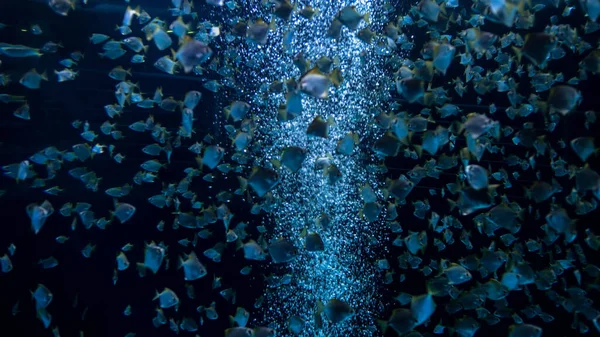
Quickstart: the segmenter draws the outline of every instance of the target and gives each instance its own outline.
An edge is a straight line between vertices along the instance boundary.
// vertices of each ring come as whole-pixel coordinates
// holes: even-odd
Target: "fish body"
[[[204,43],[200,41],[188,38],[180,48],[175,55],[175,57],[183,67],[185,73],[191,72],[196,66],[201,64],[210,58],[212,54],[212,51],[210,47]]]

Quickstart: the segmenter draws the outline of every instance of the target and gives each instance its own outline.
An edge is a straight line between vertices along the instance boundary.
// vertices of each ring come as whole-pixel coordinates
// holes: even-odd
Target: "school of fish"
[[[52,27],[36,20],[22,27],[0,24],[0,32],[17,31],[51,39],[43,45],[0,40],[0,102],[5,118],[28,122],[49,117],[29,107],[35,93],[100,76],[111,78],[113,99],[96,108],[105,121],[95,122],[83,112],[70,122],[69,146],[49,144],[15,162],[4,162],[0,200],[11,200],[13,192],[27,188],[28,201],[18,210],[30,221],[26,224],[3,220],[4,226],[31,227],[27,235],[31,240],[47,231],[60,231],[51,244],[91,263],[106,243],[91,236],[82,244],[80,232],[106,232],[117,241],[124,226],[143,226],[144,235],[104,254],[114,257],[111,268],[99,270],[118,288],[124,278],[152,284],[157,290],[142,303],[132,302],[119,310],[127,317],[144,307],[156,308],[146,321],[163,335],[215,336],[212,321],[225,322],[224,337],[327,336],[493,336],[526,337],[555,336],[556,323],[572,332],[569,336],[600,335],[600,268],[595,255],[600,248],[600,229],[595,228],[600,187],[595,136],[599,131],[594,97],[585,95],[597,85],[600,72],[600,0],[422,0],[409,3],[392,0],[164,0],[147,3],[125,0],[115,5],[123,20],[102,22],[106,30],[90,31],[80,50],[66,50]],[[17,303],[4,303],[16,315],[25,315],[18,307],[32,306],[31,320],[58,337],[62,326],[53,320],[53,289],[39,280],[22,280],[33,286]],[[44,0],[44,14],[67,25],[87,12],[107,8],[102,0]],[[31,268],[59,274],[64,261],[51,255],[23,267],[13,263],[20,249],[12,242],[0,256],[0,278]],[[146,84],[152,75],[195,84],[192,90]],[[263,295],[246,304],[248,289],[230,286],[236,278],[260,285]],[[55,59],[56,69],[30,68],[31,60]],[[83,201],[88,193],[113,205],[108,209]],[[21,154],[9,137],[2,137],[0,147]],[[100,63],[111,70],[100,75],[87,71]],[[128,144],[128,138],[144,139],[144,144]],[[127,165],[136,167],[135,174],[125,175]],[[136,337],[135,325],[124,336]],[[217,293],[218,301],[204,300]]]

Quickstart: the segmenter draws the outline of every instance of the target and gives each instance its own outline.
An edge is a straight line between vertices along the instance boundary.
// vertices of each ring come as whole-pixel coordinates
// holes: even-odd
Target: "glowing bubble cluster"
[[[338,12],[346,6],[355,5],[358,13],[369,14],[373,23],[378,25],[386,21],[380,1],[314,1],[306,4],[320,9],[318,15],[309,21],[299,16],[288,22],[277,19],[277,27],[265,45],[241,45],[238,50],[251,68],[240,74],[247,88],[254,86],[257,90],[241,93],[254,107],[258,106],[258,136],[255,141],[259,154],[255,164],[270,167],[272,160],[278,160],[283,149],[289,146],[297,146],[308,150],[306,160],[296,174],[282,168],[280,182],[274,190],[269,220],[274,226],[271,241],[281,238],[289,239],[297,247],[304,247],[303,232],[320,234],[325,246],[324,252],[311,252],[301,249],[298,257],[290,263],[275,266],[282,274],[291,274],[293,279],[287,284],[276,283],[265,291],[264,320],[258,323],[273,325],[280,333],[287,333],[289,319],[293,317],[305,320],[301,336],[373,336],[379,333],[374,320],[379,301],[377,291],[381,278],[375,263],[377,259],[372,249],[385,239],[381,222],[366,222],[359,213],[364,204],[359,194],[359,188],[367,183],[376,188],[379,182],[376,170],[367,170],[378,163],[370,147],[379,131],[371,125],[376,111],[392,86],[384,70],[384,57],[378,53],[377,43],[366,44],[355,36],[367,23],[363,20],[357,30],[353,31],[343,28],[341,37],[337,40],[326,37],[327,28]],[[334,68],[339,68],[344,79],[339,88],[331,87],[327,100],[302,95],[303,112],[297,117],[287,121],[277,121],[277,108],[286,102],[284,94],[268,93],[268,86],[274,81],[285,82],[292,77],[297,80],[302,75],[292,60],[300,53],[312,63],[324,55],[335,61]],[[347,302],[356,312],[351,319],[332,325],[324,318],[322,328],[315,327],[316,302],[328,303],[332,298]],[[307,127],[317,115],[335,123],[329,126],[329,138],[307,137],[306,132]],[[335,152],[339,140],[350,131],[359,135],[360,143],[349,157]],[[341,179],[334,184],[330,183],[324,171],[314,168],[318,160],[329,160],[341,172]],[[268,18],[268,9],[262,6],[260,1],[245,1],[241,8],[253,8],[249,19]],[[316,219],[325,215],[331,220],[326,229]],[[293,31],[293,38],[284,42],[289,33]]]

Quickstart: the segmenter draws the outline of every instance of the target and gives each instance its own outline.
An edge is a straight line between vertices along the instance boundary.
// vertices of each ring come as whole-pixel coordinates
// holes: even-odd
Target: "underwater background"
[[[184,1],[151,0],[67,2],[68,15],[61,15],[50,6],[57,1],[4,0],[0,2],[0,95],[6,94],[0,102],[0,164],[6,173],[0,178],[1,320],[5,336],[216,336],[514,336],[600,336],[598,301],[600,231],[597,227],[600,180],[595,144],[600,64],[597,19],[600,3],[589,1],[458,1],[290,1],[197,1],[189,14]],[[105,34],[110,42],[137,35],[149,50],[136,53],[123,44],[124,55],[113,60],[101,55],[105,42],[92,43],[91,34]],[[194,70],[185,72],[184,47],[194,38],[212,49],[188,65]],[[167,250],[156,274],[151,271],[147,246],[152,242]],[[169,96],[181,103],[191,90],[202,94],[195,107],[176,102],[172,112],[165,108]],[[52,292],[51,303],[43,308],[34,294],[40,283]],[[173,74],[157,68],[155,62],[166,55],[179,64]],[[323,242],[323,251],[307,251],[307,233],[317,233]],[[176,305],[165,305],[154,296],[167,288],[177,294]],[[153,180],[140,165],[155,158],[160,163]],[[165,31],[174,41],[159,51],[156,30]],[[184,280],[188,265],[206,270],[198,279]],[[78,73],[74,79],[58,83],[56,72],[67,69]],[[87,183],[71,171],[77,167],[96,174]],[[69,68],[60,64],[77,50],[84,56]],[[132,70],[122,81],[110,77],[117,66]],[[120,105],[119,82],[134,88]],[[54,209],[45,219],[32,217],[32,209],[47,213],[46,199]],[[46,71],[47,75],[35,89],[23,84]],[[128,185],[132,188],[116,198],[105,190]],[[193,113],[193,132],[186,132],[185,108]],[[515,25],[492,21],[497,16],[515,15]],[[343,26],[339,38],[329,36],[335,19]],[[156,157],[141,150],[153,143],[162,148]],[[59,264],[45,269],[38,261],[53,257]],[[135,212],[121,222],[119,212],[126,205]],[[69,209],[88,202],[92,214]],[[310,20],[301,16],[308,5],[317,10]],[[302,148],[293,158],[281,156],[292,147]],[[183,225],[182,212],[194,218],[194,226]],[[185,25],[182,37],[176,37],[178,16]],[[442,54],[438,45],[453,45],[455,52]],[[576,98],[560,90],[564,84],[577,91]],[[133,54],[145,55],[145,63],[131,63]],[[458,94],[456,78],[464,80],[465,94]],[[123,253],[128,261],[125,270],[116,270]],[[467,165],[475,165],[480,175],[468,176]],[[548,34],[548,40],[528,37],[531,32]],[[512,32],[514,41],[502,49],[503,39]],[[140,121],[148,128],[139,133],[131,126]],[[83,134],[87,124],[95,133],[89,141]],[[153,102],[151,109],[137,105],[143,98]],[[123,15],[134,11],[132,23],[125,25]],[[123,110],[111,118],[106,105]],[[74,145],[91,155],[82,160]],[[156,324],[160,306],[166,321]],[[524,324],[536,325],[536,329],[518,330]],[[229,116],[232,109],[241,114],[239,120]],[[247,102],[249,109],[245,110],[233,102]],[[288,20],[283,5],[291,4]],[[87,258],[81,251],[94,246]],[[201,268],[189,256],[196,253]],[[213,149],[223,157],[210,158]],[[160,86],[163,95],[153,101]],[[47,191],[57,185],[63,192]],[[250,139],[241,145],[240,134]],[[259,258],[248,258],[257,249]],[[142,29],[154,22],[152,31]]]

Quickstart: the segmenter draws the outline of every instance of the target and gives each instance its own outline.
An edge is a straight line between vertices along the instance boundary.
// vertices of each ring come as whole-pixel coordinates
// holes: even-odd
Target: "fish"
[[[263,45],[267,43],[270,26],[260,18],[255,21],[249,24],[247,28],[246,35],[249,40],[253,41],[259,45]]]
[[[478,165],[472,164],[465,167],[465,172],[467,180],[470,186],[476,190],[488,189],[489,184],[488,175],[488,171],[484,168]]]
[[[161,51],[168,49],[172,44],[172,40],[169,36],[161,27],[157,26],[156,26],[154,30],[151,34],[151,38],[154,42],[156,47]]]
[[[17,58],[34,57],[41,57],[43,54],[40,49],[38,49],[22,45],[13,45],[4,43],[0,43],[0,53],[9,57]]]
[[[196,108],[200,101],[202,97],[202,93],[198,91],[190,91],[186,93],[183,103],[185,107],[192,110]]]
[[[32,297],[35,302],[36,309],[44,309],[48,307],[52,302],[54,298],[53,294],[45,285],[40,283],[37,286],[35,290],[31,292]]]
[[[359,138],[357,134],[350,132],[349,132],[340,139],[337,144],[336,148],[336,152],[337,152],[344,155],[351,155],[354,151],[355,146],[359,144]]]
[[[447,268],[443,270],[443,274],[445,275],[448,280],[448,284],[454,285],[461,284],[470,281],[472,277],[471,273],[464,267],[457,264],[452,264]]]
[[[515,49],[519,58],[521,54],[530,60],[536,67],[544,68],[552,50],[556,46],[557,40],[554,35],[546,33],[530,33],[526,36],[524,45],[521,50]]]
[[[398,308],[393,310],[391,315],[387,321],[383,320],[378,320],[378,324],[385,334],[389,326],[399,335],[403,335],[408,333],[414,329],[417,325],[416,321],[412,314],[411,310],[404,308]]]
[[[362,15],[357,12],[355,6],[346,6],[339,11],[336,16],[337,20],[345,26],[352,31],[357,29],[359,24],[364,20],[368,22],[369,20],[369,15],[367,14]]]
[[[311,137],[325,138],[329,138],[329,126],[333,123],[329,117],[328,120],[324,120],[321,116],[317,115],[313,120],[307,127],[306,134]]]
[[[272,189],[279,183],[279,174],[273,170],[268,168],[258,166],[254,167],[250,175],[247,180],[249,185],[259,197],[263,197]]]
[[[52,256],[51,256],[47,258],[40,259],[38,263],[43,269],[50,269],[55,267],[59,265],[59,263],[57,259]]]
[[[305,240],[305,249],[308,251],[324,251],[325,247],[324,248],[324,243],[322,239],[318,233],[310,233],[306,235]]]
[[[24,86],[30,89],[39,89],[42,81],[48,81],[48,78],[46,72],[44,72],[40,74],[35,70],[37,69],[33,69],[28,72],[21,78],[19,82]]]
[[[245,327],[234,327],[225,330],[225,337],[249,337],[254,336],[254,333],[252,329]],[[209,0],[212,1],[214,0]]]
[[[134,17],[135,16],[139,16],[140,14],[140,9],[139,5],[136,9],[132,9],[129,5],[125,11],[122,22],[123,27],[124,26],[130,26]]]
[[[0,191],[6,205],[25,208],[31,230],[20,234],[35,236],[40,255],[23,255],[26,240],[8,236],[9,245],[0,262],[10,289],[11,279],[54,287],[49,278],[78,259],[89,267],[113,266],[97,271],[137,296],[139,281],[162,290],[153,298],[107,306],[106,310],[147,319],[156,329],[228,336],[322,335],[417,336],[424,333],[478,336],[491,328],[511,337],[540,337],[544,322],[573,327],[581,335],[600,328],[593,300],[600,272],[593,253],[600,250],[600,237],[586,220],[597,211],[600,189],[595,143],[597,113],[590,98],[600,73],[600,52],[595,50],[600,1],[581,0],[579,6],[549,1],[476,0],[471,2],[421,0],[403,9],[388,1],[338,4],[334,2],[301,3],[285,0],[266,0],[248,11],[235,1],[209,0],[194,4],[188,0],[172,0],[163,8],[132,8],[129,0],[121,7],[68,0],[48,0],[51,27],[15,4],[22,26],[0,25],[4,33],[23,33],[24,39],[0,43],[0,97],[13,132],[5,133],[0,148],[15,157],[2,165],[6,180]],[[52,297],[65,300],[42,285],[32,289],[34,313],[42,326],[60,334]],[[425,289],[394,294],[397,305],[363,290],[407,285],[422,281]],[[118,16],[107,16],[91,31],[89,15],[117,9]],[[124,227],[141,226],[121,242],[106,243],[103,232],[119,242]],[[269,304],[261,327],[248,319]],[[113,205],[89,199],[97,191],[113,198]],[[83,40],[73,39],[73,18],[78,29],[89,31]],[[258,298],[250,300],[244,292],[260,283]],[[28,268],[45,274],[42,280],[22,273]],[[101,55],[83,58],[84,47]],[[278,265],[269,274],[260,274],[268,264]],[[58,80],[45,82],[42,68]],[[186,296],[182,297],[176,282],[184,281]],[[155,302],[152,313],[137,308]],[[99,119],[91,111],[104,112],[110,119]],[[511,294],[528,299],[521,307]],[[211,331],[207,319],[224,329]],[[12,83],[19,73],[24,89]],[[49,239],[54,251],[42,251]],[[62,254],[73,247],[82,254]],[[83,319],[88,310],[76,305]],[[83,230],[92,236],[81,242]]]
[[[205,165],[211,169],[215,169],[223,158],[225,151],[224,149],[218,146],[214,145],[209,145],[211,146],[206,147],[204,151],[203,156],[201,160],[202,165]]]
[[[47,200],[42,203],[38,205],[34,203],[30,204],[26,207],[26,211],[31,221],[31,227],[34,233],[37,235],[44,225],[48,218],[54,213],[54,209],[51,203]]]
[[[284,239],[281,239],[272,243],[268,246],[268,251],[270,255],[273,262],[276,263],[286,263],[292,261],[297,255],[297,248],[292,245],[289,241]]]
[[[186,36],[185,41],[175,55],[175,57],[183,67],[185,73],[189,73],[197,66],[208,60],[212,56],[212,49],[202,42],[190,38]]]
[[[543,329],[535,325],[527,324],[521,324],[519,325],[511,325],[509,328],[509,337],[541,337]]]
[[[117,202],[116,199],[114,203],[115,209],[111,214],[113,216],[118,219],[121,224],[125,223],[126,222],[132,218],[136,211],[136,207],[130,204],[127,203],[123,203]]]
[[[74,10],[75,8],[75,3],[71,0],[49,0],[48,3],[49,7],[57,14],[62,16],[66,16],[69,14],[70,10]]]
[[[275,0],[274,3],[273,13],[278,17],[284,20],[288,20],[290,19],[295,7],[292,4],[289,0]]]
[[[224,110],[225,115],[226,119],[232,118],[235,121],[239,121],[245,118],[251,107],[248,103],[241,101],[234,101],[227,107]]]
[[[324,75],[318,68],[314,68],[303,75],[302,75],[298,84],[298,89],[303,92],[313,97],[320,98],[324,99],[328,97],[328,91],[331,81],[328,76]]]
[[[207,271],[203,264],[199,260],[195,253],[191,252],[184,260],[182,257],[179,258],[180,268],[183,268],[184,274],[184,279],[187,281],[193,281],[201,278],[207,275]]]
[[[224,5],[224,0],[207,0],[206,3],[214,6],[218,6],[220,7]]]
[[[327,319],[333,324],[337,324],[342,322],[350,318],[354,315],[354,309],[350,307],[348,303],[335,298],[332,298],[325,306],[322,302],[317,302],[317,315],[324,313]]]
[[[586,162],[591,155],[596,153],[594,142],[594,137],[577,137],[570,141],[571,148],[583,162]]]
[[[301,169],[302,165],[305,160],[307,156],[307,150],[303,148],[297,147],[288,147],[283,150],[280,161],[283,166],[289,169],[292,173],[296,173]]]
[[[119,252],[116,258],[117,266],[117,270],[119,271],[123,271],[129,268],[130,264],[130,263],[126,255],[125,255],[123,251]]]
[[[396,88],[397,92],[403,96],[410,104],[416,102],[423,97],[425,93],[424,88],[424,84],[421,80],[411,77],[405,78],[396,81]]]
[[[179,71],[180,67],[179,63],[168,55],[165,55],[157,60],[154,64],[155,68],[164,72],[171,75],[175,74]]]
[[[4,255],[0,257],[0,271],[5,274],[10,272],[12,271],[14,267],[12,262],[10,258],[7,254],[4,254]]]
[[[144,53],[147,52],[148,46],[144,46],[142,39],[138,37],[130,37],[123,39],[123,44],[124,44],[130,49],[136,53],[139,53],[143,51]]]
[[[115,80],[120,81],[125,81],[127,75],[131,76],[131,69],[126,70],[120,66],[118,66],[114,68],[109,72],[109,77]]]
[[[417,326],[422,324],[428,320],[435,311],[437,306],[435,302],[431,293],[418,296],[413,296],[411,300],[411,304],[410,309],[413,317]]]
[[[548,104],[550,108],[550,113],[558,112],[563,115],[565,115],[572,111],[575,107],[581,103],[582,98],[580,92],[574,88],[570,86],[564,85],[559,85],[551,88],[549,97],[548,98]]]
[[[263,250],[255,241],[251,240],[247,241],[249,242],[243,244],[244,258],[250,260],[259,260],[257,261],[265,260],[267,255]]]
[[[159,293],[160,292],[156,291],[156,294],[152,301],[157,300],[159,301],[159,305],[162,309],[174,307],[179,305],[179,299],[175,292],[174,291],[170,289],[165,287],[163,291]]]

